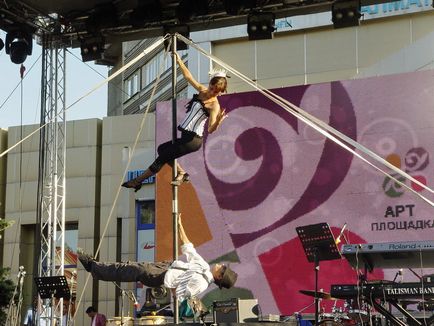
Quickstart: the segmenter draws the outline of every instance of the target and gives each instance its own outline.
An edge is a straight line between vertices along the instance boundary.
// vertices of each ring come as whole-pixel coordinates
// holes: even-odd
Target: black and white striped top
[[[187,107],[187,112],[184,120],[180,123],[179,127],[184,130],[190,131],[195,133],[201,137],[203,136],[205,123],[209,116],[208,112],[205,108],[203,102],[198,98],[198,94],[195,94],[192,99],[189,103]]]

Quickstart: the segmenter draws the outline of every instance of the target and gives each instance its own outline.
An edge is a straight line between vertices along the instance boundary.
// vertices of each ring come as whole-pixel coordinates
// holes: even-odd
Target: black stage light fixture
[[[256,0],[225,0],[224,2],[224,6],[226,11],[228,15],[232,15],[234,16],[239,15],[244,11],[242,10],[254,8],[256,4]]]
[[[208,1],[202,0],[181,0],[176,10],[176,16],[181,24],[192,20],[194,17],[206,15],[208,12]]]
[[[102,59],[102,57],[104,50],[104,41],[101,39],[90,39],[88,40],[82,40],[81,43],[81,47],[80,45],[81,50],[82,62],[91,61]]]
[[[0,37],[0,51],[3,49],[4,45],[4,43],[2,39]]]
[[[22,64],[26,60],[27,56],[32,54],[32,34],[27,30],[25,26],[14,26],[7,32],[5,42],[5,49],[6,53],[10,55],[11,61],[16,64]]]
[[[161,4],[159,0],[142,0],[138,2],[138,6],[131,13],[130,18],[131,24],[135,27],[142,27],[146,25],[146,23],[155,22],[161,21],[163,17],[162,8]]]
[[[335,1],[332,5],[332,21],[335,29],[340,28],[356,26],[359,26],[361,14],[361,8],[360,1],[356,0],[357,1],[351,0],[353,1]]]
[[[275,17],[274,13],[270,12],[257,12],[248,14],[247,23],[247,29],[249,40],[256,40],[273,39],[273,33],[275,30]]]
[[[96,6],[93,11],[86,20],[85,23],[87,31],[91,33],[91,34],[95,34],[101,31],[101,29],[105,29],[115,27],[118,25],[118,20],[117,11],[113,3],[106,3],[102,4]]]
[[[164,26],[164,35],[168,34],[172,34],[176,33],[180,34],[186,38],[189,39],[190,35],[190,30],[188,25],[168,25]],[[177,39],[176,40],[176,49],[179,50],[186,50],[188,49],[188,45],[182,41]],[[167,49],[169,45],[169,38],[164,41],[165,48]]]

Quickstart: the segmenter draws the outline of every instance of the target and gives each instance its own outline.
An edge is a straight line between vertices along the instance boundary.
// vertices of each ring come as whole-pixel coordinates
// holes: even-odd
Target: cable
[[[143,114],[143,117],[139,129],[137,133],[136,138],[133,144],[132,149],[123,173],[110,210],[104,229],[100,236],[100,240],[94,255],[94,258],[97,257],[101,248],[102,242],[105,237],[107,231],[117,203],[119,196],[121,188],[122,189],[121,185],[125,178],[127,174],[128,169],[130,165],[141,134],[152,102],[154,96],[159,83],[163,68],[164,60],[160,64],[160,68],[151,93],[150,99],[146,108]],[[76,304],[76,312],[72,319],[75,320],[76,315],[79,309],[80,304],[88,283],[91,274],[88,272],[82,292]],[[169,41],[169,46],[166,48],[169,49],[172,41]],[[167,49],[164,56],[167,56]]]
[[[423,262],[422,248],[420,246],[419,250],[420,266],[420,271],[421,275],[420,279],[421,283],[422,299],[422,303],[423,308],[422,313],[423,311],[423,319],[425,326],[427,326],[427,320],[425,302],[425,291],[424,276],[423,271],[424,267]]]
[[[105,76],[86,62],[84,62],[75,54],[67,49],[65,50],[74,57],[74,58],[83,63],[90,69],[100,76],[104,79],[107,77]],[[117,86],[117,84],[112,84],[115,88],[119,90],[125,95],[130,95],[121,87]]]
[[[102,86],[110,81],[134,64],[144,56],[152,51],[161,44],[165,41],[168,36],[166,36],[158,40],[150,46],[144,50],[134,59],[125,65],[120,69],[110,76],[106,78],[106,79],[95,86],[89,91],[76,100],[71,104],[63,110],[61,111],[49,121],[39,127],[17,143],[1,153],[0,154],[0,158],[7,154],[9,152],[20,144],[28,139],[38,132],[47,125],[52,122],[59,116],[68,110],[76,104],[94,92]]]
[[[23,78],[21,78],[21,79],[18,83],[10,93],[0,106],[0,111],[6,103],[10,98],[18,87],[19,87],[21,83]],[[41,54],[32,65],[29,69],[27,73],[24,76],[24,78],[29,74],[32,69],[39,60],[41,58],[42,54]]]
[[[19,155],[19,171],[18,175],[19,181],[18,202],[19,200],[18,208],[19,210],[18,225],[21,225],[22,215],[23,191],[22,187],[23,161],[23,148],[20,144]],[[24,138],[23,137],[23,96],[24,92],[23,85],[23,65],[21,65],[20,70],[20,81],[18,85],[20,86],[20,139]],[[13,260],[15,256],[15,252],[17,243],[18,235],[20,228],[16,227],[14,243],[12,249],[12,253],[11,257],[10,266],[13,266]]]
[[[256,82],[254,82],[244,75],[229,65],[220,60],[216,57],[201,48],[192,41],[177,33],[176,34],[177,38],[188,44],[207,57],[232,73],[254,88],[262,94],[294,116],[308,125],[357,157],[394,181],[434,207],[434,203],[422,195],[380,168],[374,164],[350,147],[352,146],[379,162],[386,166],[405,178],[417,184],[428,191],[434,193],[432,189],[418,181],[405,172],[397,168],[367,148],[348,137],[322,121],[313,116],[281,97],[264,88]],[[335,136],[339,137],[340,139],[336,138]]]

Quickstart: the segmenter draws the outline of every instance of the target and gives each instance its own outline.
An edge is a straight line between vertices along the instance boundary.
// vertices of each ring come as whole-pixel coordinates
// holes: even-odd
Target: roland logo
[[[400,249],[417,249],[418,247],[416,243],[393,243],[389,244],[389,249],[397,250]]]

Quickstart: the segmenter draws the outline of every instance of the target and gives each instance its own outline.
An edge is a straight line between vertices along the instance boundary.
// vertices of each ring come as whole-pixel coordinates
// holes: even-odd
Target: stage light
[[[179,22],[183,23],[187,22],[191,20],[195,17],[205,15],[208,13],[208,1],[200,0],[181,0],[176,10],[176,15],[179,21]]]
[[[274,13],[268,12],[258,12],[249,14],[247,24],[247,29],[249,40],[255,40],[272,39],[275,28],[275,17]]]
[[[130,20],[132,25],[136,27],[143,27],[146,23],[153,22],[157,22],[163,19],[162,7],[159,0],[143,0],[139,2],[138,8],[134,9],[130,16]]]
[[[101,4],[96,6],[85,22],[86,27],[88,31],[92,34],[100,33],[101,29],[105,29],[115,27],[118,25],[118,20],[117,11],[115,7],[112,3]]]
[[[225,0],[224,2],[224,6],[226,11],[228,15],[235,15],[233,16],[239,15],[246,9],[255,7],[256,3],[256,0]]]
[[[21,64],[26,60],[27,56],[32,54],[32,34],[27,31],[25,27],[21,26],[17,26],[10,29],[7,33],[5,43],[5,49],[6,53],[10,55],[11,61],[16,64]]]
[[[94,39],[96,40],[83,40],[81,43],[81,47],[80,45],[81,50],[82,62],[91,61],[102,59],[102,55],[104,51],[104,44],[103,40],[99,39]]]
[[[332,6],[332,21],[335,29],[354,26],[358,26],[360,21],[359,20],[361,16],[360,12],[361,8],[360,1],[335,1]]]

